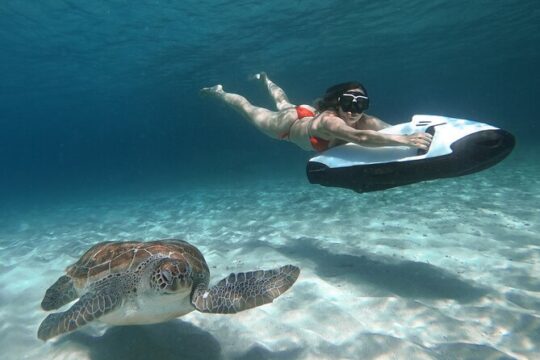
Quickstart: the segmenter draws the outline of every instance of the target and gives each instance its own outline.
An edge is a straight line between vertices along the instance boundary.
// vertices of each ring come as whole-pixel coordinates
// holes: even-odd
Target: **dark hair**
[[[328,88],[325,93],[323,97],[315,101],[315,106],[320,112],[331,109],[332,110],[337,110],[338,106],[338,98],[344,93],[350,90],[355,89],[359,89],[366,96],[368,96],[367,91],[364,86],[360,83],[355,81],[351,81],[334,85]]]

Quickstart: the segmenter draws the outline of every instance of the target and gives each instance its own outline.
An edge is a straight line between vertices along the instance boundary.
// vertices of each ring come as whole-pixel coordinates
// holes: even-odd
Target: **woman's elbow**
[[[360,143],[365,143],[369,141],[369,136],[365,134],[360,134],[355,137],[357,142]]]

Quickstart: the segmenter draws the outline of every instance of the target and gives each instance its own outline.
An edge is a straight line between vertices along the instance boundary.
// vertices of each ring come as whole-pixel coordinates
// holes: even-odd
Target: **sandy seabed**
[[[0,221],[0,346],[2,359],[431,359],[540,359],[540,167],[534,161],[507,161],[479,174],[412,185],[375,193],[357,194],[348,190],[309,185],[305,179],[275,179],[181,188],[171,191],[154,191],[134,196],[108,196],[2,209],[5,214]],[[89,246],[104,240],[151,240],[174,237],[184,239],[196,245],[204,254],[215,282],[232,272],[271,268],[289,263],[301,267],[300,277],[291,289],[271,304],[234,315],[212,315],[193,312],[176,320],[154,325],[116,327],[90,326],[45,343],[37,339],[35,332],[47,314],[38,307],[45,291]]]

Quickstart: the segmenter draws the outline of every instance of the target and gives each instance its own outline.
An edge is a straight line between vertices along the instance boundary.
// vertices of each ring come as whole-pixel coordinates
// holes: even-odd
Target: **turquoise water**
[[[53,191],[85,192],[100,187],[150,186],[154,183],[169,184],[182,180],[217,181],[230,172],[245,174],[251,166],[276,167],[286,173],[303,174],[303,164],[307,156],[291,145],[268,140],[228,110],[197,95],[200,87],[223,83],[226,89],[246,95],[258,105],[272,105],[262,88],[246,80],[250,74],[263,70],[287,91],[294,103],[310,103],[333,83],[356,78],[367,86],[372,98],[371,112],[389,122],[404,122],[416,113],[439,114],[488,122],[515,132],[522,145],[535,141],[540,132],[534,107],[539,91],[539,7],[536,1],[386,1],[382,4],[364,1],[274,1],[263,4],[251,1],[181,1],[151,1],[136,5],[128,1],[98,1],[90,3],[51,0],[35,3],[7,0],[0,2],[0,73],[2,80],[0,87],[0,132],[3,196],[16,196],[31,193],[47,194]]]
[[[137,358],[142,352],[156,351],[164,358],[180,357],[194,342],[210,358],[357,358],[370,359],[382,354],[399,358],[479,358],[529,358],[540,354],[538,262],[540,258],[538,198],[538,117],[536,111],[540,87],[540,4],[536,1],[301,1],[101,1],[49,0],[34,2],[6,0],[0,1],[0,270],[1,344],[11,358]],[[236,114],[215,101],[199,97],[198,89],[220,83],[263,107],[273,105],[262,87],[248,78],[261,70],[286,90],[293,103],[310,103],[330,85],[347,80],[361,80],[371,95],[370,113],[390,123],[406,122],[415,114],[434,114],[481,121],[506,129],[517,137],[517,149],[502,165],[471,176],[362,195],[308,184],[304,166],[310,155],[291,144],[266,138]],[[102,339],[75,334],[54,345],[39,343],[34,334],[45,314],[38,307],[43,292],[80,253],[100,240],[151,239],[184,236],[201,247],[218,278],[228,272],[291,262],[303,267],[302,277],[284,300],[234,321],[194,317],[160,326],[109,329]],[[39,264],[39,275],[33,272],[32,264]],[[243,333],[237,339],[228,330]],[[181,348],[169,348],[175,340]],[[199,358],[195,351],[186,358]]]

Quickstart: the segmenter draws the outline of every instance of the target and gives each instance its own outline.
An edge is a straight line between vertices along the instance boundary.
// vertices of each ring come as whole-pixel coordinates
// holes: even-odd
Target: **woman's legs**
[[[282,111],[274,112],[264,108],[254,106],[244,97],[240,95],[232,93],[228,93],[224,91],[222,85],[215,86],[201,89],[201,94],[218,98],[224,102],[239,113],[262,132],[271,137],[281,139],[284,134],[288,134],[289,129],[292,124],[297,118],[296,110],[292,108]]]
[[[282,110],[290,108],[295,107],[295,105],[291,103],[288,98],[283,89],[278,86],[270,80],[265,72],[260,72],[262,73],[255,74],[254,78],[263,82],[267,88],[270,95],[273,99],[275,103],[278,110]]]

